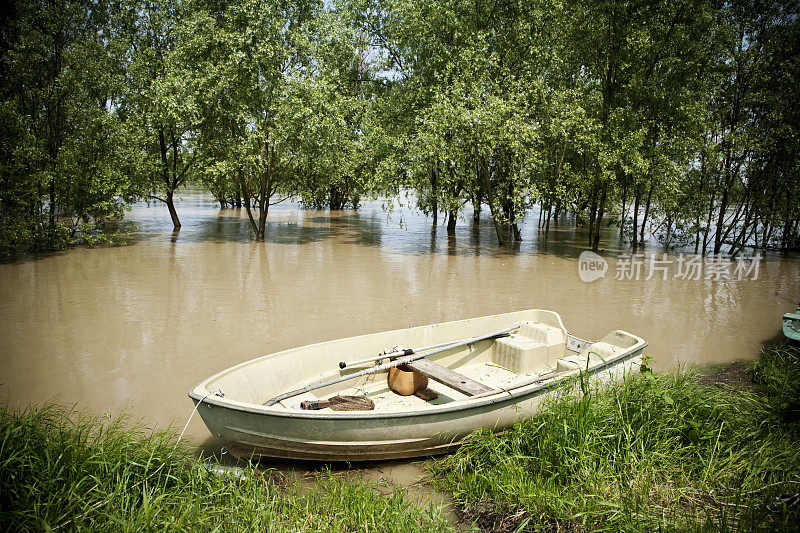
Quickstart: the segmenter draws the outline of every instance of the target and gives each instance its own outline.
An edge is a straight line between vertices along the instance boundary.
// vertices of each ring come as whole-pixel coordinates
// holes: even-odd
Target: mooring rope
[[[212,395],[220,397],[224,397],[224,394],[218,389],[215,390],[208,393],[200,400],[195,405],[191,413],[172,450],[167,458],[158,468],[144,479],[135,484],[130,488],[134,488],[141,484],[146,482],[161,470],[173,456],[191,421],[194,415],[203,401],[207,398]]]
[[[158,468],[146,477],[133,485],[128,490],[132,489],[146,482],[159,472],[169,461],[173,456],[189,425],[194,415],[197,411],[202,402],[212,395],[224,398],[224,394],[218,389],[215,390],[208,393],[202,398],[195,405],[171,452]],[[93,505],[78,517],[71,518],[52,528],[54,530],[59,529],[69,524],[85,518],[89,513],[110,502],[116,494],[116,490],[107,497]]]

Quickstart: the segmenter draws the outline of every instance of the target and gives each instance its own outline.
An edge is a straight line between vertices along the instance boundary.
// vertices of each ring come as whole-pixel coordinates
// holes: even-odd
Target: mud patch
[[[715,372],[705,375],[700,376],[698,381],[702,383],[720,386],[724,386],[736,389],[752,391],[756,386],[754,382],[752,372],[747,364],[741,361],[737,361]]]
[[[485,532],[498,533],[509,533],[522,530],[534,529],[538,531],[557,531],[562,532],[575,531],[579,529],[574,524],[567,522],[557,522],[548,518],[536,518],[523,509],[508,509],[500,507],[490,500],[482,500],[468,505],[461,514],[462,522],[473,524]]]

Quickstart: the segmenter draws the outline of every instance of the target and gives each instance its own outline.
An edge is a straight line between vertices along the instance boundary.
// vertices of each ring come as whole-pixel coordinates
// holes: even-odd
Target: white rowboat
[[[592,343],[568,334],[559,315],[547,310],[528,310],[341,339],[290,349],[248,361],[223,371],[201,382],[188,393],[210,431],[237,457],[259,455],[278,458],[329,461],[357,461],[434,455],[452,450],[477,428],[488,427],[500,432],[537,410],[546,392],[584,371],[595,379],[621,379],[638,368],[646,341],[619,329]],[[381,367],[373,367],[374,362],[351,363],[340,369],[340,362],[367,359],[397,345],[414,349],[411,366],[430,377],[429,387],[439,395],[430,402],[416,396],[400,396],[387,386],[387,359],[379,360]],[[326,399],[337,394],[369,397],[374,403],[374,410],[362,411],[302,410],[299,403]]]

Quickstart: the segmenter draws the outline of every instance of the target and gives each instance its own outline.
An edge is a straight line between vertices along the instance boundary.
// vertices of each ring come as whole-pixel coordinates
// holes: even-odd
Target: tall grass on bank
[[[215,476],[191,466],[196,460],[188,447],[179,447],[173,455],[175,436],[170,432],[148,434],[140,429],[129,429],[120,421],[102,423],[96,420],[82,419],[53,406],[31,409],[19,415],[4,409],[0,414],[0,530],[39,531],[57,528],[61,531],[83,530],[98,531],[152,530],[173,531],[440,531],[448,529],[444,516],[434,508],[419,511],[399,490],[382,497],[371,484],[341,480],[328,473],[319,476],[315,487],[308,490],[278,484],[270,476],[248,471],[242,480]]]
[[[432,465],[465,513],[487,529],[543,531],[742,530],[796,530],[800,524],[800,432],[796,424],[788,423],[773,400],[760,394],[699,384],[695,377],[684,373],[659,375],[647,370],[621,384],[595,385],[588,390],[577,383],[546,399],[541,414],[517,424],[511,431],[499,436],[481,430],[455,454]],[[774,366],[781,358],[775,357],[761,369],[779,384],[788,382]]]
[[[800,423],[800,346],[780,345],[764,349],[760,359],[753,364],[753,378],[759,385],[763,395],[773,407],[776,413],[787,423]]]

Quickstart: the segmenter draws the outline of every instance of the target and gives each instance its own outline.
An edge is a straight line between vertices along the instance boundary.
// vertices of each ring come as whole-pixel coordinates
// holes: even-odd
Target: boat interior
[[[518,325],[508,334],[446,349],[406,365],[403,369],[425,377],[426,386],[421,394],[400,394],[389,385],[388,371],[369,374],[292,396],[273,405],[271,409],[298,410],[306,402],[315,402],[339,395],[366,397],[374,402],[374,409],[384,412],[418,410],[512,390],[521,384],[565,375],[570,371],[590,370],[631,350],[641,339],[621,331],[614,331],[596,343],[573,344],[558,315],[550,311],[536,310],[509,314],[393,331],[316,344],[281,352],[245,363],[211,378],[205,384],[206,390],[220,389],[231,401],[261,405],[280,394],[351,374],[388,362],[388,358],[340,368],[339,361],[354,361],[396,350],[398,346],[417,349],[424,346],[479,336]]]

